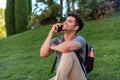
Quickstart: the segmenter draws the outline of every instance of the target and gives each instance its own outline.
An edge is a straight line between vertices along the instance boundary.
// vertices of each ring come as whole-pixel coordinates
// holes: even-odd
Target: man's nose
[[[62,23],[65,24],[65,21]]]

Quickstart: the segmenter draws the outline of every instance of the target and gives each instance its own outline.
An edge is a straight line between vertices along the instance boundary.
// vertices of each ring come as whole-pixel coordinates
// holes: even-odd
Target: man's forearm
[[[45,56],[49,55],[50,48],[51,44],[51,40],[53,36],[53,34],[51,33],[49,33],[45,41],[42,46],[40,51],[40,55],[41,57],[45,57]]]
[[[58,45],[51,45],[50,49],[51,48],[53,50],[58,51],[63,53],[68,52],[68,44],[67,46],[66,42],[64,42]]]
[[[73,41],[66,41],[68,42],[64,42],[58,45],[55,45],[54,47],[54,45],[50,47],[52,50],[58,51],[64,53],[73,51],[78,50],[81,48],[81,44],[79,42]]]
[[[57,33],[58,29],[58,26],[62,25],[60,24],[62,23],[58,23],[54,25],[53,26],[50,31],[46,39],[41,48],[40,52],[40,56],[45,57],[49,55],[53,50],[56,50],[51,48],[50,49],[51,44],[51,40],[54,34]],[[52,45],[53,47],[53,44]]]

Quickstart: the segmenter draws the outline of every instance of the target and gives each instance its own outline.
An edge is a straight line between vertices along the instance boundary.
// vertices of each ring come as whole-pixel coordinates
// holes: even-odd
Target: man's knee
[[[64,52],[66,53],[62,53],[62,55],[72,55],[76,53],[74,52]]]
[[[62,53],[62,57],[67,59],[70,58],[74,59],[76,57],[76,53],[74,52],[65,52],[67,53]]]
[[[74,56],[75,54],[75,52],[65,52],[67,53],[62,53],[62,56]]]

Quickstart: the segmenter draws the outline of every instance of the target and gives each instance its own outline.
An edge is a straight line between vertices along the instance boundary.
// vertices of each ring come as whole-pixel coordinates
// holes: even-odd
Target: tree
[[[32,4],[31,0],[28,0],[28,15],[30,15],[32,11]]]
[[[80,12],[80,13],[84,19],[88,20],[95,19],[102,19],[106,17],[108,5],[106,4],[106,0],[78,0],[79,2],[78,3],[79,9],[76,11]]]
[[[75,9],[75,0],[71,0],[72,4],[72,10],[74,13]]]
[[[34,14],[32,15],[37,14],[36,16],[39,16],[39,18],[37,17],[37,21],[39,19],[40,24],[48,24],[48,23],[54,23],[57,22],[57,18],[60,17],[63,15],[61,14],[61,9],[63,8],[61,6],[62,4],[61,5],[57,3],[57,4],[55,0],[37,0],[36,7],[35,9],[34,12],[33,12]],[[41,5],[44,5],[46,7],[43,9],[43,7],[40,6],[39,8],[38,5],[39,3],[41,3]],[[34,13],[39,11],[40,14]],[[36,11],[37,9],[38,11]],[[61,2],[62,3],[62,2]],[[39,9],[39,10],[38,9]],[[38,22],[38,21],[37,22]],[[35,23],[36,24],[36,23]]]
[[[7,3],[5,13],[5,24],[7,33],[7,37],[8,36],[21,32],[22,32],[26,30],[27,30],[28,18],[28,17],[31,13],[31,0],[7,0]]]
[[[66,0],[67,8],[67,16],[69,14],[71,10],[70,9],[70,0]]]
[[[24,31],[27,30],[28,17],[29,13],[29,9],[28,0],[16,0],[15,3],[15,27],[16,33],[19,33]]]
[[[60,0],[60,16],[62,19],[63,7],[63,0]]]
[[[119,12],[120,10],[120,0],[114,0],[116,4],[115,8],[117,9],[115,10]]]
[[[6,37],[6,33],[4,20],[4,9],[2,8],[0,8],[0,39]]]
[[[15,16],[14,12],[14,8],[15,0],[7,0],[6,8],[5,13],[5,24],[7,35],[7,36],[12,35],[16,33],[15,28],[15,18],[14,14]]]

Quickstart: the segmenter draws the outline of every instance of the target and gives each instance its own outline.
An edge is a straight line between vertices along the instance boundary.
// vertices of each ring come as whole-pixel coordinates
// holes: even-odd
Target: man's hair
[[[72,12],[67,15],[70,16],[74,17],[76,21],[76,25],[80,26],[79,27],[79,30],[78,28],[77,32],[81,30],[83,28],[84,24],[82,20],[80,15],[78,13]]]

